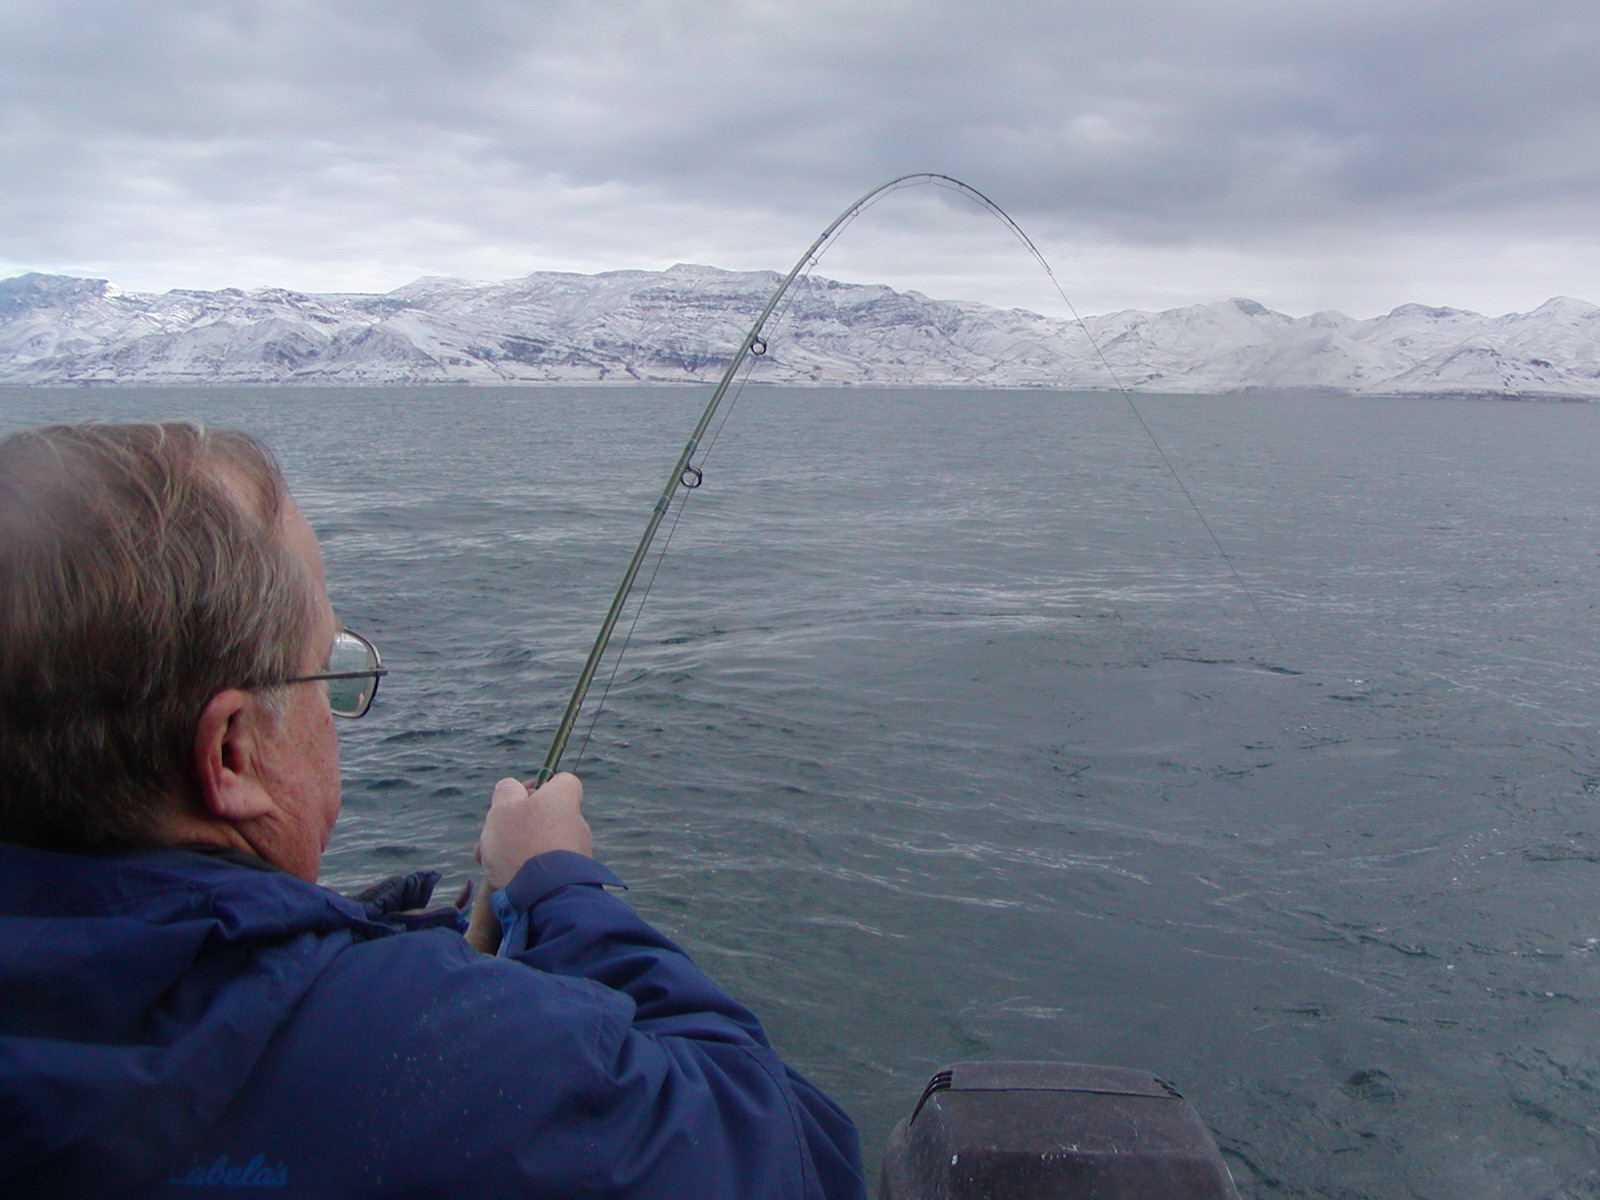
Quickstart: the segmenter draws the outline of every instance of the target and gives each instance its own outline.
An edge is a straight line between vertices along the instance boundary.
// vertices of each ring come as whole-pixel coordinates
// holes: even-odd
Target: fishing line
[[[623,637],[621,647],[613,657],[613,664],[586,728],[576,756],[582,761],[623,662],[683,515],[690,495],[703,481],[703,469],[696,471],[696,482],[691,485],[685,483],[676,499],[676,510],[662,543],[656,553],[653,566],[640,591],[629,626]],[[747,367],[723,408],[709,439],[699,453],[702,467],[710,458],[728,420],[743,394],[754,368],[753,360]],[[772,323],[780,323],[790,302],[786,297],[785,304],[774,312]]]
[[[1261,624],[1274,644],[1281,652],[1284,648],[1252,591],[1245,581],[1214,531],[1198,503],[1090,330],[1086,322],[1069,299],[1049,263],[1024,231],[1004,211],[983,198],[1039,263],[1111,380],[1207,534],[1219,556],[1227,566],[1235,583],[1248,600]],[[935,185],[951,190],[935,180]]]
[[[803,253],[766,302],[721,377],[658,498],[601,625],[535,782],[542,783],[555,773],[590,686],[661,524],[676,502],[676,514],[638,601],[623,649],[631,638],[688,500],[676,494],[700,487],[704,471],[693,463],[698,452],[703,463],[718,439],[754,365],[751,361],[708,444],[701,444],[732,384],[748,360],[767,353],[764,329],[776,313],[787,313],[792,284],[808,277],[827,249],[858,216],[893,191],[929,183],[974,199],[1004,224],[1039,263],[1190,506],[1275,645],[1283,648],[1255,597],[1149,425],[1063,289],[1048,261],[1014,219],[986,195],[952,176],[936,173],[917,173],[896,178],[869,191],[840,213]],[[619,652],[583,741],[585,747],[622,662]]]
[[[628,629],[624,635],[622,645],[614,657],[613,664],[587,726],[576,756],[581,761],[587,752],[588,746],[632,640],[656,580],[665,561],[677,528],[686,508],[689,489],[685,489],[686,494],[678,501],[675,514],[655,559],[654,565],[641,591]]]

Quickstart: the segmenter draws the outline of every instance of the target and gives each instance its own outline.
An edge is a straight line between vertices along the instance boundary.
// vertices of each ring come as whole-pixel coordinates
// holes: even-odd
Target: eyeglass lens
[[[380,665],[368,642],[346,631],[342,631],[335,637],[326,668],[328,674],[356,673],[352,677],[327,679],[329,707],[333,713],[344,716],[361,716],[370,706],[379,681],[375,674],[359,674],[373,671]]]

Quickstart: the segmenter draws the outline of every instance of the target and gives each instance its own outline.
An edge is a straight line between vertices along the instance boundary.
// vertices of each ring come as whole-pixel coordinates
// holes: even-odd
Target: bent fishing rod
[[[826,248],[858,214],[885,194],[904,187],[931,184],[960,192],[977,202],[1003,223],[1042,267],[1162,459],[1270,634],[1270,625],[1178,473],[1057,280],[1052,267],[1025,232],[1009,214],[981,191],[952,176],[927,171],[900,176],[870,190],[844,209],[811,243],[766,301],[719,380],[652,509],[645,528],[612,599],[553,738],[550,749],[533,782],[538,787],[555,774],[589,690],[651,546],[678,490],[699,488],[704,474],[692,461],[727,392],[747,358],[767,353],[764,326],[795,281],[818,260]]]
[[[654,539],[678,489],[699,487],[702,472],[691,464],[693,458],[724,397],[748,356],[765,354],[767,348],[762,333],[765,324],[793,283],[835,236],[859,212],[884,193],[907,185],[938,180],[968,193],[1002,217],[1020,235],[1021,231],[992,201],[959,180],[929,172],[898,177],[869,191],[841,212],[810,245],[766,301],[719,380],[652,509],[645,528],[606,613],[555,734],[548,753],[534,781],[540,785],[556,772],[585,698]]]

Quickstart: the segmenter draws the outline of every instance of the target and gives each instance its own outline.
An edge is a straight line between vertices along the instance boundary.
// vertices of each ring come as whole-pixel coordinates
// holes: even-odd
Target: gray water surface
[[[1144,397],[1138,403],[1222,547],[1221,553],[1120,397],[1033,392],[752,390],[740,401],[679,527],[585,755],[566,762],[585,777],[599,854],[633,884],[628,899],[760,1013],[781,1050],[858,1116],[871,1158],[935,1067],[969,1058],[1055,1058],[1143,1067],[1176,1082],[1213,1126],[1247,1197],[1600,1197],[1598,741],[1600,406],[1283,397]],[[341,888],[423,864],[462,879],[492,781],[536,768],[615,581],[706,393],[701,389],[0,390],[0,425],[69,418],[192,415],[258,432],[274,444],[324,545],[335,603],[347,624],[375,638],[393,668],[370,718],[343,726],[346,810],[326,860],[325,882]]]

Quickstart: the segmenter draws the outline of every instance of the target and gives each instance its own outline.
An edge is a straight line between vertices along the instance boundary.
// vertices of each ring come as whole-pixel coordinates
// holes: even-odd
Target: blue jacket
[[[577,854],[559,851],[534,858],[495,900],[512,933],[501,959],[478,956],[452,928],[401,932],[361,904],[278,872],[178,849],[83,858],[0,845],[0,1195],[10,1198],[395,1197],[648,1197],[839,1200],[864,1196],[854,1127],[838,1107],[779,1061],[752,1015],[704,976],[679,949],[602,889],[618,882],[604,866]]]

